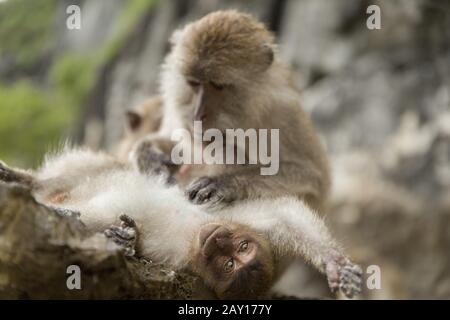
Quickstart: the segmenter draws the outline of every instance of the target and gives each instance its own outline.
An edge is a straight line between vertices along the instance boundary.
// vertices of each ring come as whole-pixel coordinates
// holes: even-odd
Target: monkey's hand
[[[235,183],[234,185],[231,180],[224,177],[206,177],[206,176],[198,179],[191,183],[187,188],[186,193],[190,201],[196,204],[207,204],[211,206],[220,205],[226,205],[236,200],[236,196],[237,192]]]
[[[135,255],[135,247],[137,239],[137,231],[135,221],[127,215],[123,214],[118,218],[122,221],[119,226],[113,225],[109,228],[104,231],[105,236],[121,247],[123,247],[124,255],[130,257]]]
[[[326,266],[325,268],[329,286],[332,292],[335,292],[339,290],[348,298],[352,298],[357,295],[361,292],[362,280],[362,272],[361,268],[357,265],[353,264],[350,260],[341,254],[337,252],[333,252],[330,256],[329,260],[326,262]]]
[[[172,183],[173,179],[170,168],[175,166],[173,162],[171,161],[170,156],[164,153],[158,148],[154,145],[153,141],[145,140],[138,144],[136,150],[135,148],[133,159],[140,173],[163,175],[167,178],[168,182]]]

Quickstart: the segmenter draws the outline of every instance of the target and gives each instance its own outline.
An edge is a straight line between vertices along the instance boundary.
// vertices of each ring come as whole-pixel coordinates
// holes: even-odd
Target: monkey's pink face
[[[270,250],[265,241],[245,228],[236,227],[230,225],[211,223],[202,227],[198,235],[197,255],[194,262],[196,271],[202,276],[207,284],[215,291],[219,298],[230,298],[251,297],[255,298],[258,294],[267,289],[272,277],[272,268],[273,264]]]

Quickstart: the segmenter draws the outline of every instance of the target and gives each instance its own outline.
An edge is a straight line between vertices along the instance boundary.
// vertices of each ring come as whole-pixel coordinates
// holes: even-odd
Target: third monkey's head
[[[172,37],[173,48],[166,68],[170,68],[171,72],[175,73],[179,81],[183,81],[184,88],[180,90],[173,89],[172,94],[179,96],[179,104],[185,108],[181,112],[188,121],[198,120],[203,121],[203,129],[216,128],[220,130],[236,127],[235,119],[249,119],[253,115],[249,107],[243,108],[249,96],[253,96],[258,83],[264,81],[265,75],[274,61],[274,37],[262,24],[249,15],[234,11],[219,11],[207,15],[201,19],[190,24],[180,30],[176,31]]]
[[[211,223],[203,225],[193,243],[192,264],[193,270],[198,273],[209,287],[214,290],[219,299],[245,299],[262,297],[270,288],[273,282],[274,265],[272,252],[268,241],[257,233],[245,226],[229,223]]]
[[[129,155],[135,144],[138,141],[150,133],[155,132],[159,129],[162,119],[162,100],[160,96],[154,96],[147,99],[140,104],[133,108],[128,110],[125,114],[126,122],[125,131],[123,136],[114,150],[115,155],[120,159],[124,161],[128,160]]]

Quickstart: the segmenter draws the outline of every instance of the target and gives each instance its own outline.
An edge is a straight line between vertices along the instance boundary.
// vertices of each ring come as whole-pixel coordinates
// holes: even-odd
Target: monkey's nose
[[[209,237],[213,235],[213,233],[221,226],[218,224],[211,223],[203,227],[200,232],[199,237],[200,246],[204,246]]]
[[[218,248],[222,250],[226,250],[230,248],[231,244],[231,240],[225,237],[216,237],[215,241]]]
[[[216,241],[216,245],[220,248],[223,249],[225,245],[225,242],[223,238],[218,237],[214,240]]]

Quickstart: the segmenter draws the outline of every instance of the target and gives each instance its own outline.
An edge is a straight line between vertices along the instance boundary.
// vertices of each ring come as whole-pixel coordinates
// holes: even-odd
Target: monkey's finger
[[[188,199],[191,201],[193,201],[194,200],[197,193],[197,190],[189,190],[191,191],[187,192]]]
[[[226,201],[224,196],[221,192],[217,192],[212,196],[208,202],[208,207],[211,208],[218,209],[226,207],[232,201]]]
[[[342,270],[344,270],[348,272],[351,272],[355,274],[362,275],[362,270],[360,266],[350,263],[348,263],[342,267]]]
[[[198,192],[203,188],[205,184],[204,181],[202,181],[196,180],[198,181],[194,181],[187,189],[186,193],[188,197],[189,200],[192,201],[196,198]]]
[[[136,235],[136,234],[135,230],[130,228],[125,228],[127,229],[120,229],[116,231],[117,235],[121,238],[127,240],[131,240],[135,239]]]
[[[332,292],[334,292],[339,289],[340,280],[340,276],[337,265],[333,263],[327,263],[326,267],[326,273],[329,286]]]
[[[105,231],[103,232],[106,237],[110,238],[114,237],[114,232],[112,230],[108,229],[105,229],[107,230],[103,230]]]
[[[344,289],[349,288],[353,288],[357,289],[362,287],[362,282],[359,280],[351,281],[353,280],[342,280],[339,286],[342,290],[343,287]]]
[[[358,276],[362,276],[363,272],[361,267],[358,265],[354,265],[353,268],[352,267],[354,273],[360,275]]]
[[[343,286],[340,288],[342,293],[348,298],[352,299],[353,298],[361,293],[361,287],[355,286]]]
[[[359,271],[359,270],[352,267],[353,266],[349,266],[341,270],[341,281],[345,282],[346,283],[353,283],[359,285],[362,283],[362,275]]]
[[[130,243],[125,241],[122,241],[117,238],[112,238],[113,242],[118,246],[122,249],[121,250],[125,256],[130,257],[135,255],[134,243]]]
[[[110,235],[112,237],[117,237],[126,240],[131,240],[135,238],[136,236],[136,231],[132,228],[124,228],[117,226],[112,226],[108,229],[104,231],[109,233],[106,235]]]
[[[214,186],[209,185],[204,188],[199,190],[196,195],[196,196],[193,200],[194,203],[199,204],[205,203],[207,201],[211,199],[211,197],[217,193],[217,191]]]
[[[131,244],[126,240],[116,237],[111,237],[110,239],[116,244],[123,249],[131,246]]]
[[[56,212],[57,213],[62,216],[69,217],[74,217],[78,219],[80,219],[81,215],[80,212],[75,211],[63,208],[53,208]]]
[[[119,219],[123,222],[125,226],[130,227],[136,227],[136,223],[135,223],[134,219],[133,219],[129,216],[125,214],[123,214],[119,216]]]
[[[338,291],[340,287],[339,281],[332,280],[328,280],[328,285],[330,289],[331,292],[334,293]]]
[[[191,200],[195,197],[199,190],[203,189],[204,188],[212,183],[212,179],[208,177],[201,177],[190,184],[187,189],[187,193],[189,197],[190,201]]]
[[[357,287],[361,286],[362,282],[360,278],[345,278],[341,279],[341,286],[349,285]]]
[[[113,241],[116,245],[120,247],[124,253],[125,256],[134,256],[135,252],[134,246],[135,244],[135,238],[131,239],[125,239],[119,236],[117,232],[117,229],[113,230],[111,228],[105,230],[104,233],[106,237]]]
[[[125,247],[124,254],[124,255],[130,257],[135,255],[135,249],[132,247],[127,247],[126,249]]]
[[[186,194],[189,200],[191,201],[196,197],[197,193],[199,190],[196,185],[192,185],[188,187],[186,191]]]
[[[352,270],[342,270],[341,273],[341,279],[343,279],[347,281],[360,282],[361,282],[361,274],[356,273]]]
[[[360,280],[356,281],[342,281],[339,287],[340,289],[346,297],[351,298],[352,298],[357,295],[362,291],[362,285]]]
[[[351,298],[361,293],[361,284],[355,285],[357,284],[348,283],[346,284],[341,284],[339,287],[342,293],[343,292],[345,296]]]

